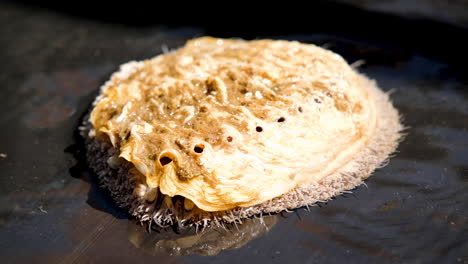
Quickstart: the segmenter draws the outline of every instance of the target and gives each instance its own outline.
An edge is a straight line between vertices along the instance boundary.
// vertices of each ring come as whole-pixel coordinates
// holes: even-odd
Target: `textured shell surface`
[[[182,48],[144,61],[127,63],[104,85],[91,113],[90,121],[97,137],[107,137],[119,153],[120,157],[132,163],[148,186],[168,196],[184,196],[204,211],[219,211],[259,204],[286,193],[302,184],[319,181],[350,162],[354,154],[362,150],[374,133],[377,121],[373,92],[367,89],[371,81],[359,74],[339,55],[316,46],[297,42],[276,40],[258,40],[250,41],[204,37],[190,41]]]

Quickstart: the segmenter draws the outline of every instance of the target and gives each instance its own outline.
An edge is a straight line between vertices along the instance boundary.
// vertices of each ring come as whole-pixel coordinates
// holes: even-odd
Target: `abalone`
[[[389,100],[389,96],[378,88],[375,82],[359,73],[337,54],[317,46],[293,41],[222,39],[204,37],[188,41],[184,47],[148,60],[124,64],[103,86],[90,114],[87,139],[89,164],[97,173],[103,186],[108,189],[119,204],[143,221],[153,221],[160,225],[178,222],[183,225],[231,222],[258,214],[275,212],[314,204],[318,201],[325,201],[362,183],[396,148],[401,135],[402,127],[398,113]]]

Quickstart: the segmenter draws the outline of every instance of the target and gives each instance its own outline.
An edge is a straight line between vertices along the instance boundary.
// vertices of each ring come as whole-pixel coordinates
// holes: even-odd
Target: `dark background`
[[[430,1],[405,1],[413,12],[403,13],[402,1],[386,1],[386,9],[367,8],[365,1],[315,1],[307,6],[294,1],[255,6],[251,3],[221,2],[209,5],[196,2],[185,4],[135,1],[98,6],[97,2],[53,3],[49,1],[0,1],[0,152],[8,155],[0,160],[0,258],[5,263],[96,263],[107,262],[124,263],[132,261],[187,263],[289,262],[294,263],[468,263],[468,82],[466,66],[468,41],[467,34],[468,26],[459,14],[468,11],[466,1],[450,1],[458,16],[446,17],[447,12],[416,12],[418,5],[430,5]],[[104,192],[98,189],[94,176],[83,162],[82,143],[75,131],[101,84],[124,62],[144,59],[160,54],[164,45],[171,49],[181,46],[188,39],[204,35],[219,37],[268,38],[295,40],[322,45],[339,53],[350,63],[361,59],[365,61],[360,71],[377,80],[384,91],[393,90],[392,98],[403,117],[408,135],[389,165],[379,170],[362,186],[354,190],[352,195],[342,196],[326,204],[284,215],[271,230],[240,249],[223,251],[215,257],[203,257],[195,254],[179,257],[154,252],[130,239],[136,226],[123,211],[116,208]]]
[[[75,2],[71,3],[51,1],[14,1],[27,8],[49,10],[66,16],[104,23],[124,25],[140,29],[162,26],[172,28],[187,26],[203,28],[206,34],[221,37],[240,37],[250,39],[266,36],[275,36],[308,33],[329,33],[356,38],[372,40],[420,51],[452,61],[459,61],[463,49],[467,47],[468,41],[465,36],[468,28],[468,0],[453,0],[441,5],[440,1],[426,0],[415,0],[403,1],[391,0],[369,1],[364,0],[334,1],[317,0],[310,5],[303,5],[296,1],[260,5],[255,3],[230,2],[213,4],[191,1],[187,3],[151,1],[133,1],[120,4],[116,2],[104,4],[86,2]],[[365,8],[373,8],[382,2],[381,12],[374,12]],[[404,13],[405,7],[409,11]],[[448,13],[447,9],[454,14]],[[428,10],[428,6],[433,8]]]

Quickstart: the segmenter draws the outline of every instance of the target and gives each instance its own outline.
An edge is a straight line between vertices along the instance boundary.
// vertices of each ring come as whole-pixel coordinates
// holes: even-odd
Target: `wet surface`
[[[179,47],[187,39],[209,33],[202,28],[189,27],[169,28],[159,26],[138,28],[100,23],[39,10],[2,4],[0,11],[0,38],[3,66],[0,75],[0,152],[7,155],[0,158],[0,256],[2,263],[66,263],[103,262],[222,263],[256,262],[283,263],[287,262],[316,263],[468,263],[468,82],[456,75],[452,65],[421,55],[416,51],[408,51],[373,42],[323,34],[280,35],[271,37],[318,43],[340,53],[351,63],[361,59],[366,60],[360,71],[377,80],[383,90],[392,91],[392,99],[402,115],[407,128],[407,136],[388,165],[378,171],[362,186],[325,204],[297,210],[261,224],[256,223],[210,233],[188,234],[189,238],[184,240],[183,233],[170,237],[171,231],[148,233],[130,219],[126,213],[115,207],[104,191],[98,189],[94,176],[81,161],[80,142],[76,135],[76,128],[97,92],[98,88],[121,63],[151,57],[160,53],[162,49]],[[213,245],[218,240],[225,242]],[[179,251],[170,250],[179,247]]]

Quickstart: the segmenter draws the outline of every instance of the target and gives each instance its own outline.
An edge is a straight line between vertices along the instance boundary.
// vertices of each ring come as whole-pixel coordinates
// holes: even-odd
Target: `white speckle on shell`
[[[261,92],[260,91],[256,91],[255,93],[255,97],[258,99],[263,99],[263,96]]]

